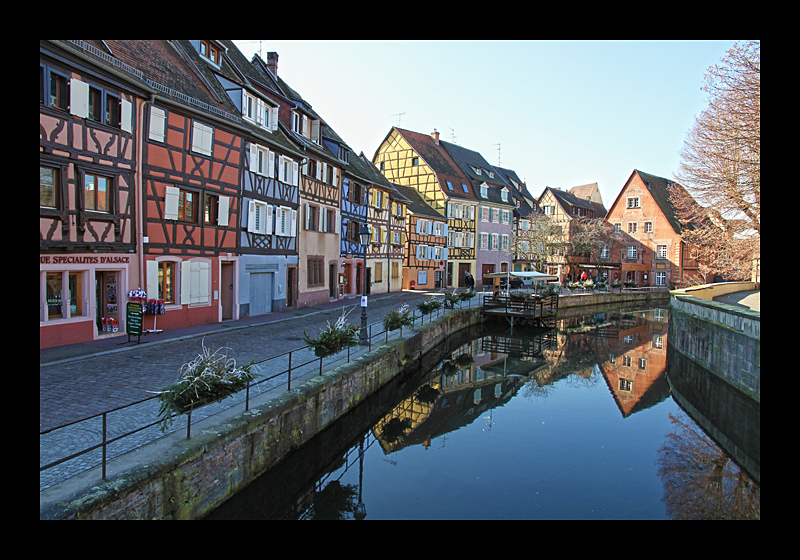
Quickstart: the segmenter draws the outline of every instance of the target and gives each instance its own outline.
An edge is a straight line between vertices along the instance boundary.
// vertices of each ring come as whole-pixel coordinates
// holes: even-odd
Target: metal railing
[[[103,480],[107,480],[107,467],[109,459],[109,445],[154,427],[163,422],[162,418],[109,438],[108,415],[158,399],[158,394],[150,397],[57,426],[40,431],[40,437],[68,427],[78,427],[100,419],[101,423],[100,433],[101,441],[40,466],[40,473],[99,449],[101,449],[101,458],[100,462]],[[246,388],[233,395],[238,395],[244,392],[244,403],[245,411],[249,410],[251,391],[286,374],[286,392],[291,390],[292,382],[311,373],[310,365],[318,361],[318,368],[314,368],[315,372],[322,373],[325,360],[330,364],[345,359],[337,354],[306,359],[308,353],[313,352],[308,345],[254,362],[257,367],[268,363],[274,366],[277,361],[285,357],[287,361],[287,368],[266,376],[259,376],[258,381],[249,383]],[[382,337],[386,343],[396,332],[398,337],[402,337],[404,327],[391,331],[385,329],[381,320],[368,326],[367,351],[371,351],[373,340]],[[476,307],[481,305],[482,293],[472,298],[455,304],[451,307],[443,307],[435,310],[428,314],[428,322],[453,309]],[[425,315],[417,310],[411,310],[412,328],[425,325]],[[167,435],[163,433],[119,452],[117,456],[139,448]],[[186,438],[191,439],[192,414],[195,410],[193,406],[185,414],[187,419]],[[240,398],[208,416],[231,408],[242,403]],[[96,463],[85,467],[65,478],[71,477],[96,467]],[[346,357],[346,363],[350,362],[352,348],[348,347]],[[263,393],[280,387],[282,383],[266,388]],[[175,418],[181,414],[175,414],[170,417]],[[93,427],[88,427],[87,431],[92,431]],[[209,406],[210,402],[201,406]]]

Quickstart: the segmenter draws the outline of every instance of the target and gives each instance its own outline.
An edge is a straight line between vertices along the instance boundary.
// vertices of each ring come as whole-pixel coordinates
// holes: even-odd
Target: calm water
[[[413,387],[397,391],[397,399],[376,414],[341,421],[363,424],[316,438],[212,514],[209,518],[302,519],[592,519],[760,518],[760,489],[673,400],[667,380],[667,309],[625,310],[560,320],[553,331],[488,331],[456,347],[431,371],[418,374]]]

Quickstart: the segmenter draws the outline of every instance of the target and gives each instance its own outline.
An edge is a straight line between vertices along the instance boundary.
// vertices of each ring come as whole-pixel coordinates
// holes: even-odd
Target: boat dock
[[[516,297],[512,295],[502,295],[498,294],[492,295],[487,294],[484,298],[482,313],[482,320],[494,317],[501,317],[507,320],[511,327],[524,325],[529,326],[554,327],[558,305],[559,297],[555,294],[542,297],[532,294],[527,294],[523,297]]]

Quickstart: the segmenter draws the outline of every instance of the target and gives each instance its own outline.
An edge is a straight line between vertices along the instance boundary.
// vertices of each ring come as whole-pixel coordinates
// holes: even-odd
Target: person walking
[[[473,289],[475,285],[475,281],[471,273],[467,272],[465,276],[464,285],[465,283],[465,288],[471,290]]]

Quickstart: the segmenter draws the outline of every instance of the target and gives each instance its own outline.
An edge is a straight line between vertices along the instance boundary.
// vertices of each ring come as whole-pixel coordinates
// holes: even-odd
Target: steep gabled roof
[[[478,200],[490,202],[501,205],[514,206],[512,202],[504,202],[501,197],[500,190],[505,187],[511,193],[512,185],[505,180],[503,176],[490,165],[480,153],[458,145],[444,141],[439,142],[444,146],[448,153],[459,166],[463,173],[469,177],[475,194]],[[487,184],[487,199],[480,195],[480,185]],[[493,173],[494,177],[490,177],[489,173]],[[476,169],[482,170],[479,174]]]
[[[438,212],[427,203],[422,197],[417,190],[412,187],[400,185],[395,185],[396,190],[409,201],[407,208],[408,211],[416,215],[430,218],[445,222],[447,222],[447,218]]]
[[[576,196],[570,192],[566,192],[556,188],[546,187],[546,191],[549,190],[562,206],[562,207],[569,215],[573,215],[572,206],[583,208],[594,213],[594,218],[604,218],[607,213],[605,208],[600,204]]]
[[[634,169],[617,196],[614,202],[609,209],[608,214],[615,208],[622,196],[625,189],[631,182],[634,176],[638,174],[650,194],[655,201],[664,216],[670,224],[676,234],[680,234],[682,230],[682,226],[676,216],[674,207],[670,201],[670,197],[669,188],[673,187],[683,191],[688,196],[684,188],[679,184],[668,179],[647,173]]]
[[[420,156],[436,175],[443,193],[448,197],[476,201],[477,199],[472,191],[465,193],[461,187],[462,182],[469,184],[469,179],[440,143],[436,144],[430,135],[422,134],[407,130],[393,127],[408,143],[415,152]],[[448,190],[445,185],[448,180],[452,183],[454,191]]]

